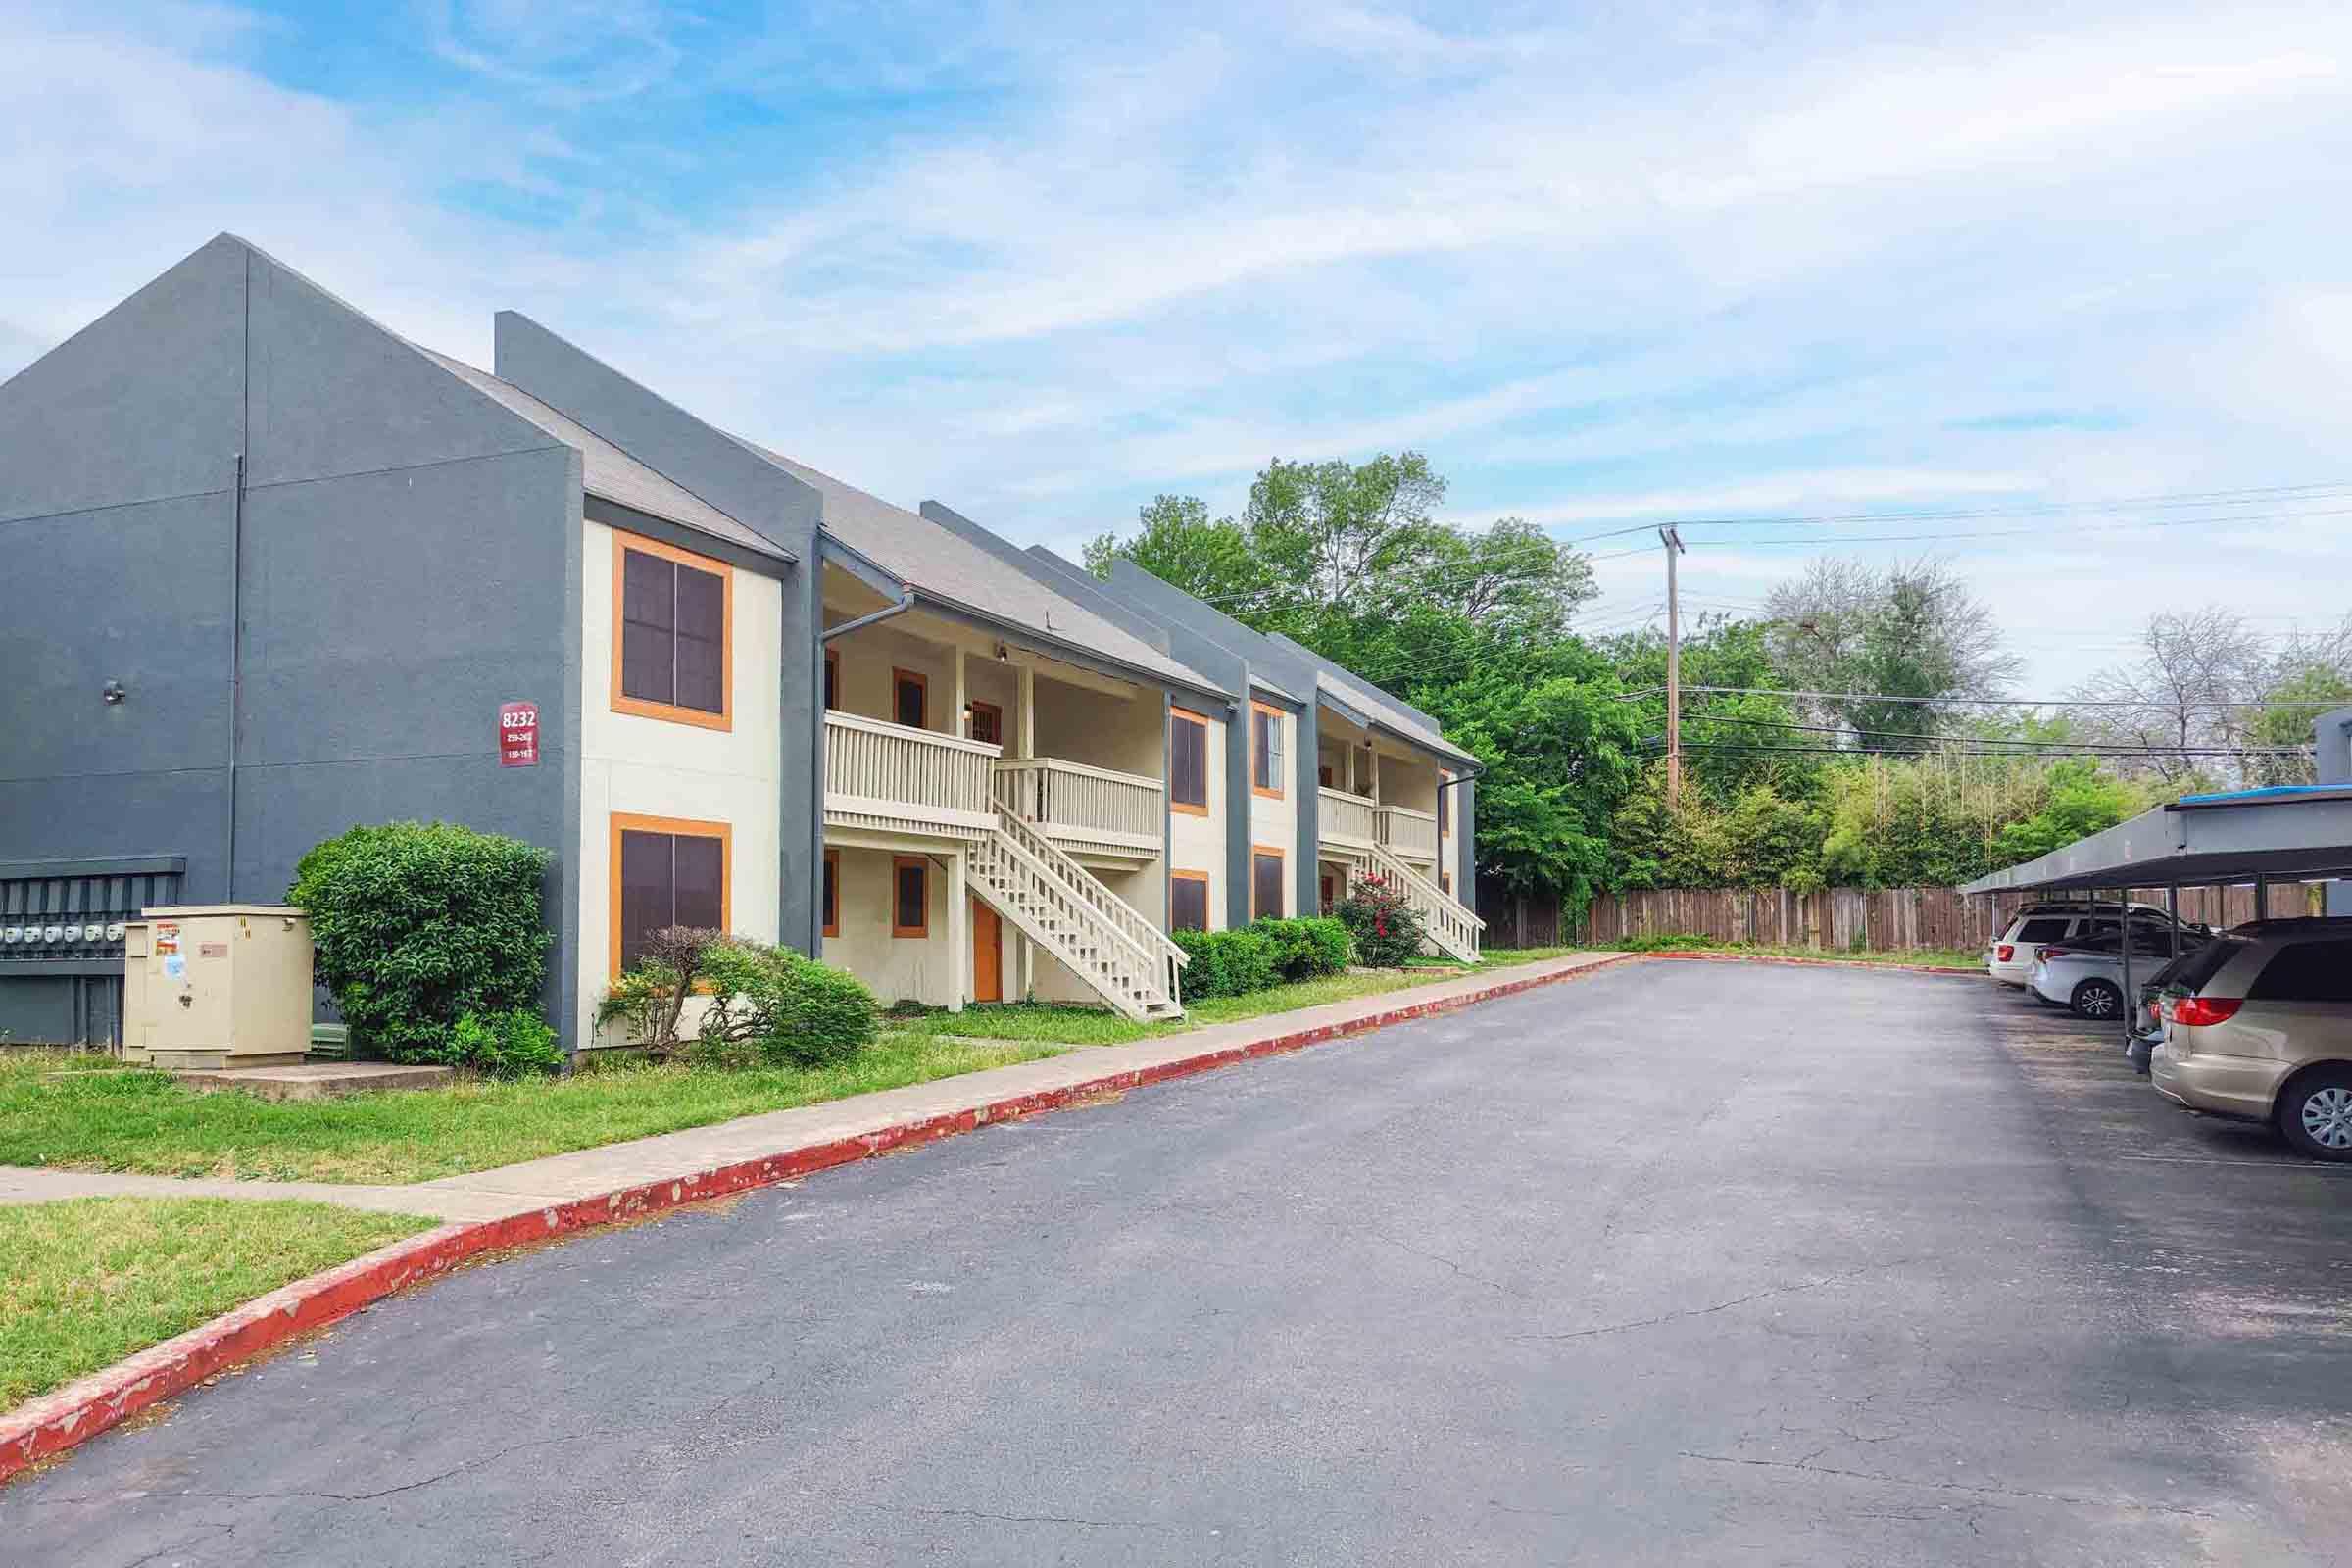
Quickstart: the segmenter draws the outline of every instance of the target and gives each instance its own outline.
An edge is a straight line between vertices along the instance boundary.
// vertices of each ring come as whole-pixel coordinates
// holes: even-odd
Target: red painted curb
[[[1818,966],[1956,976],[1984,977],[1987,972],[1982,968],[1945,965],[1908,964],[1834,958],[1817,958],[1793,956],[1749,954],[1723,951],[1675,949],[1654,951],[1631,956],[1645,958],[1743,962],[1804,966]]]
[[[281,1288],[0,1418],[0,1483],[44,1459],[59,1454],[211,1376],[309,1331],[328,1325],[386,1296],[429,1279],[479,1253],[742,1192],[964,1133],[984,1124],[1043,1114],[1101,1095],[1165,1082],[1446,1011],[1600,970],[1642,956],[1632,954],[1554,973],[1521,977],[1464,995],[1404,1004],[1342,1024],[1327,1024],[908,1123],[494,1220],[444,1225]]]

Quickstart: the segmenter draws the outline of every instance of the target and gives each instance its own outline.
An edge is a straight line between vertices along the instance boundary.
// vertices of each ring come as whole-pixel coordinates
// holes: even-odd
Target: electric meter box
[[[300,1063],[308,1050],[313,1011],[313,944],[305,911],[291,906],[223,905],[149,908],[124,928],[124,1054],[165,1069],[209,1070]]]

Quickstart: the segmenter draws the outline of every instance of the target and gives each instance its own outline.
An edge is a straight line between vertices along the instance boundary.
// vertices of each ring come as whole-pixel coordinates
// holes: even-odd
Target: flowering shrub
[[[1420,917],[1390,879],[1376,873],[1355,878],[1347,897],[1333,911],[1349,931],[1359,962],[1372,967],[1400,967],[1421,954],[1425,931]]]

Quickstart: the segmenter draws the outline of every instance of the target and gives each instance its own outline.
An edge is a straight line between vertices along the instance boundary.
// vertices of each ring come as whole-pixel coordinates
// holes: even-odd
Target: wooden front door
[[[971,901],[971,922],[973,949],[973,1000],[977,1003],[997,1003],[1003,1001],[1003,983],[1002,924],[997,911],[976,898]]]

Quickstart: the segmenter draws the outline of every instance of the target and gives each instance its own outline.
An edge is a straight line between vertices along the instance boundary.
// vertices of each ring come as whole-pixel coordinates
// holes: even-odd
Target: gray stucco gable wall
[[[822,738],[821,576],[817,536],[822,519],[822,495],[737,441],[518,313],[503,311],[496,316],[493,373],[555,408],[798,558],[799,565],[784,577],[781,640],[786,664],[779,681],[779,942],[813,955],[821,953],[817,886],[822,851]]]
[[[186,901],[281,900],[296,860],[316,843],[358,823],[438,816],[556,850],[548,900],[568,941],[565,796],[577,657],[564,646],[575,581],[565,551],[580,502],[577,455],[461,383],[360,313],[236,238],[221,235],[0,388],[0,576],[10,587],[0,654],[28,677],[0,699],[0,859],[184,855]],[[517,698],[541,705],[541,765],[498,767],[497,706]],[[232,727],[229,689],[240,644],[244,688]],[[97,691],[110,678],[128,688],[122,703],[102,706]],[[561,986],[549,993],[559,1026],[570,1031]]]

